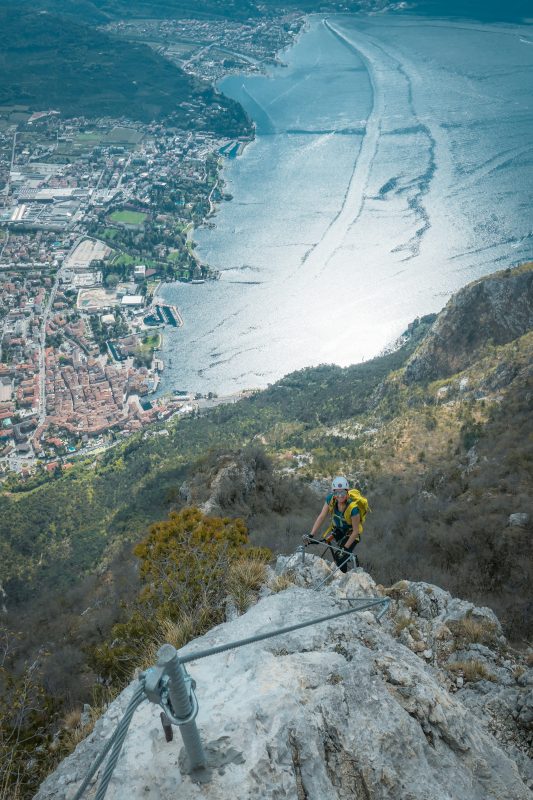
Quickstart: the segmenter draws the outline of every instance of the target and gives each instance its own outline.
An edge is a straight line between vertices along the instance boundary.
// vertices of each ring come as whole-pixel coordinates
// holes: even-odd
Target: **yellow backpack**
[[[363,524],[370,509],[368,501],[357,489],[351,489],[348,493],[348,502],[345,510],[344,511],[344,518],[347,523],[351,525],[351,513],[355,506],[359,511],[359,535],[361,535],[363,531]],[[329,504],[329,509],[332,517],[335,509],[336,498],[333,496]],[[324,533],[324,539],[333,528],[333,524],[332,523],[326,532]]]

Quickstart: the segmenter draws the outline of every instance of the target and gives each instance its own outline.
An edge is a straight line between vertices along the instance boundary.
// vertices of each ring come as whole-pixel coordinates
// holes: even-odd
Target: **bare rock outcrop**
[[[440,314],[427,336],[406,365],[403,379],[408,384],[421,381],[429,381],[447,377],[463,370],[475,362],[481,350],[489,341],[496,345],[501,345],[511,341],[528,332],[533,326],[533,263],[485,277],[468,285],[455,294]],[[510,375],[506,373],[504,378],[508,383]]]
[[[255,488],[256,482],[256,475],[252,464],[242,461],[233,461],[221,467],[214,477],[210,486],[210,495],[200,508],[204,514],[212,514],[219,513],[229,506],[244,502]]]
[[[108,791],[107,800],[140,799],[162,800],[284,798],[315,800],[453,800],[531,800],[526,758],[521,749],[493,729],[497,713],[489,704],[507,703],[504,692],[512,692],[517,724],[532,725],[530,673],[524,672],[515,680],[502,660],[505,642],[493,613],[455,599],[436,587],[405,582],[386,591],[361,570],[345,575],[338,574],[319,591],[311,590],[331,569],[317,557],[307,556],[303,569],[298,557],[279,560],[278,571],[296,581],[279,593],[279,573],[264,590],[262,599],[242,616],[217,627],[183,649],[189,653],[347,608],[350,597],[390,596],[391,610],[379,624],[373,612],[364,611],[190,663],[190,671],[197,683],[199,731],[219,767],[212,771],[210,783],[199,785],[180,770],[181,739],[177,733],[172,743],[165,742],[157,707],[145,702],[137,711]],[[93,732],[42,786],[35,800],[72,799],[89,764],[114,729],[134,690],[134,683],[112,704]],[[496,674],[480,690],[466,678],[458,689],[458,676],[445,667],[457,647],[470,646],[464,639],[465,619],[474,631],[484,629],[490,643],[482,654]],[[86,793],[88,800],[95,797],[95,784]],[[423,641],[425,652],[412,646]]]

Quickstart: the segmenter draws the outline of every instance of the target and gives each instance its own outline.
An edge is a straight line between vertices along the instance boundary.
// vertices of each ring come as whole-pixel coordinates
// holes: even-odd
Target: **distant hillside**
[[[504,4],[496,0],[425,0],[412,3],[391,12],[388,0],[31,0],[31,8],[42,9],[88,22],[104,23],[113,19],[138,18],[186,18],[209,19],[221,18],[239,20],[257,17],[269,13],[283,14],[287,10],[305,13],[343,12],[364,13],[386,10],[390,13],[413,14],[419,16],[448,17],[474,19],[487,22],[504,21],[520,21],[530,16],[528,0],[511,0]],[[12,0],[0,0],[0,5],[12,6]],[[29,5],[30,0],[21,0]]]
[[[115,19],[138,18],[144,19],[187,18],[215,18],[244,19],[257,16],[261,13],[256,2],[249,0],[86,0],[21,0],[21,5],[38,10],[44,10],[50,13],[72,18],[77,21],[81,21],[102,24]],[[0,0],[0,6],[12,6],[11,0]]]
[[[369,3],[356,0],[348,3],[337,0],[326,2],[321,0],[251,0],[21,0],[22,4],[34,10],[42,10],[81,21],[101,24],[118,19],[151,19],[179,18],[244,20],[274,13],[283,14],[287,11],[316,12],[322,10],[359,10],[363,7],[368,7]],[[0,6],[12,6],[11,0],[0,0]],[[375,2],[370,5],[375,7]]]
[[[42,11],[38,12],[10,4],[0,6],[0,105],[21,104],[36,110],[57,109],[68,115],[128,117],[145,121],[170,117],[178,124],[215,131],[225,135],[239,135],[251,127],[241,106],[216,92],[211,86],[191,77],[144,45],[126,42],[83,24]],[[90,16],[90,9],[87,4],[80,6],[80,19]],[[193,111],[182,106],[185,102],[193,104]]]

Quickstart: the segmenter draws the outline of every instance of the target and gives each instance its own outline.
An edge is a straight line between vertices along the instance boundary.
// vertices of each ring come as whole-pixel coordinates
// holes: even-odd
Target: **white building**
[[[88,288],[102,285],[103,275],[101,271],[96,271],[92,272],[80,273],[74,275],[73,280],[73,285],[77,288]]]
[[[144,297],[141,295],[123,295],[121,302],[122,306],[130,308],[135,308],[144,306]]]
[[[146,277],[146,265],[139,265],[134,267],[134,281],[139,282],[144,281]]]

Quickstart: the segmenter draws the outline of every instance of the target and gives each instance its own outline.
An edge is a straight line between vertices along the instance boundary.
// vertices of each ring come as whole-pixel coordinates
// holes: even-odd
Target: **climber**
[[[312,540],[330,514],[331,523],[322,538],[331,545],[333,559],[342,572],[347,572],[350,555],[359,542],[362,531],[362,522],[368,510],[368,504],[365,498],[356,490],[350,490],[348,480],[343,476],[336,476],[332,482],[331,487],[332,491],[327,495],[325,503],[314,524],[310,534],[303,537],[305,545]],[[354,561],[358,567],[357,555]]]

